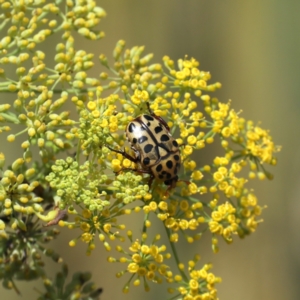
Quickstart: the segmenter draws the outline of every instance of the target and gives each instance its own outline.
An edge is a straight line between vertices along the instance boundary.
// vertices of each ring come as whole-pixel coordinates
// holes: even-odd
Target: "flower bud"
[[[13,142],[15,139],[15,135],[11,134],[12,135],[7,136],[7,141],[9,142]]]
[[[35,136],[36,132],[37,131],[33,128],[29,128],[28,131],[28,135],[31,137]]]
[[[61,148],[64,148],[64,142],[60,139],[54,139],[53,141],[55,145],[56,145]]]
[[[26,178],[30,178],[31,177],[35,174],[36,170],[33,168],[29,168],[31,169],[26,170],[25,174]]]
[[[88,28],[82,27],[84,28],[80,28],[78,31],[79,34],[83,36],[88,37],[90,33],[90,30]]]
[[[47,131],[46,134],[46,139],[50,141],[54,140],[55,136],[55,134],[51,131]]]
[[[30,142],[27,140],[28,141],[24,141],[21,145],[22,148],[25,149],[29,148],[30,146]]]
[[[19,158],[15,160],[12,165],[12,170],[15,171],[19,169],[24,163],[24,159],[23,158]]]

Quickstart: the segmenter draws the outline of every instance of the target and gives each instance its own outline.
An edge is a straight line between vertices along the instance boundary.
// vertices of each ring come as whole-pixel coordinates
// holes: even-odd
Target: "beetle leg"
[[[191,182],[184,180],[180,180],[179,181],[178,176],[177,176],[172,179],[173,180],[168,180],[163,183],[168,186],[166,192],[165,191],[165,196],[168,197],[170,193],[168,192],[174,189],[176,186],[178,181],[179,182],[183,182],[187,184],[187,185],[191,184]]]
[[[187,184],[185,185],[188,185],[192,183],[190,181],[182,180],[178,180],[178,182],[183,182]]]
[[[111,151],[121,154],[126,158],[135,163],[137,163],[139,159],[137,158],[139,157],[134,157],[129,154],[126,152],[124,151],[126,150],[118,150],[114,149],[107,145],[105,146],[111,150]]]
[[[154,179],[154,175],[151,173],[150,172],[150,177],[148,182],[149,190],[150,190],[152,184]]]
[[[170,129],[165,120],[161,118],[162,117],[156,115],[150,108],[150,105],[148,101],[147,104],[146,102],[150,115],[160,122],[167,130],[169,133],[170,131]]]
[[[138,151],[132,146],[131,145],[131,149],[134,151],[137,162],[141,161],[140,160],[140,155],[139,151]]]

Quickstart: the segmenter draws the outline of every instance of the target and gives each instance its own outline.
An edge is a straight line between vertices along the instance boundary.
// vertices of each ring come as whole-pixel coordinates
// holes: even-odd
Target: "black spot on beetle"
[[[162,127],[158,126],[154,128],[155,133],[158,134],[163,130]]]
[[[148,138],[147,136],[143,136],[138,139],[139,144],[141,144],[149,139]]]
[[[172,174],[171,173],[167,173],[166,175],[167,179],[171,179],[172,178]]]
[[[163,168],[161,164],[159,164],[158,166],[157,164],[156,170],[157,172],[161,172],[162,168]]]
[[[131,133],[133,133],[135,129],[135,127],[136,127],[134,123],[130,123],[128,127],[128,131]]]
[[[137,139],[135,138],[133,138],[132,141],[133,144],[136,144],[137,143]]]
[[[170,139],[168,135],[164,134],[163,134],[160,139],[161,141],[162,142],[166,142],[170,140],[168,139]]]
[[[178,144],[176,140],[173,140],[173,145],[174,147],[178,147]]]
[[[180,159],[179,155],[175,155],[173,156],[176,161],[179,161]]]
[[[144,165],[148,165],[150,163],[150,159],[147,157],[146,156],[143,160],[143,163]]]
[[[151,116],[147,115],[143,115],[145,119],[147,119],[148,121],[152,121],[155,119]]]
[[[153,145],[149,144],[147,144],[144,148],[144,152],[147,153],[151,152],[153,148]]]
[[[168,160],[166,164],[166,166],[169,168],[167,169],[172,169],[173,167],[173,162],[170,160]]]
[[[172,184],[177,182],[178,180],[178,176],[177,175],[173,177],[173,178],[165,180],[164,183],[166,185],[172,185]]]

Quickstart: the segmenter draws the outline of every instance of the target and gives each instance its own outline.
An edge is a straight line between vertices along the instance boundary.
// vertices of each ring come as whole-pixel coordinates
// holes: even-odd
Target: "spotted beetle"
[[[164,184],[169,186],[167,190],[174,188],[178,179],[177,173],[178,173],[181,163],[179,146],[176,140],[171,136],[169,127],[163,119],[152,112],[148,102],[147,105],[150,115],[144,114],[140,115],[128,124],[126,130],[126,135],[131,147],[135,154],[135,157],[132,156],[123,150],[123,151],[114,149],[109,146],[107,146],[110,150],[121,154],[134,163],[140,163],[141,169],[125,168],[121,170],[130,170],[142,173],[150,174],[150,178],[148,184],[150,188],[154,179],[164,182]]]

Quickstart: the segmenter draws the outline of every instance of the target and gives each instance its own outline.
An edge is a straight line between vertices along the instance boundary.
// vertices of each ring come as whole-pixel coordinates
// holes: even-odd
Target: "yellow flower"
[[[189,287],[193,290],[197,290],[199,288],[199,284],[195,279],[191,279],[189,282]]]
[[[88,243],[92,241],[93,239],[93,235],[89,233],[85,232],[87,233],[83,233],[81,236],[82,241],[86,243]]]
[[[127,270],[131,273],[137,273],[139,269],[139,268],[138,264],[134,263],[130,263],[127,268]]]
[[[223,181],[225,177],[223,176],[225,175],[220,172],[216,172],[213,174],[213,178],[216,182],[220,182]]]
[[[84,222],[83,221],[80,225],[80,229],[83,231],[88,232],[90,229],[90,225],[88,223]]]

